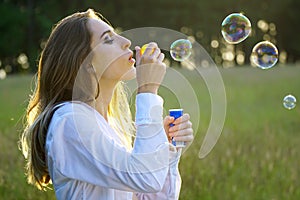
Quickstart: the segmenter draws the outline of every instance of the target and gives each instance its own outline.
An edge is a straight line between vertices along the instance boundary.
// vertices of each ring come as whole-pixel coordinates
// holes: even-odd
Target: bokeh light
[[[211,47],[214,48],[218,48],[219,47],[219,43],[218,40],[212,40],[211,43]]]
[[[0,69],[0,80],[3,79],[7,78],[6,77],[6,71],[4,69]]]
[[[18,56],[17,61],[21,66],[23,69],[28,69],[29,67],[28,58],[25,53],[22,53]]]

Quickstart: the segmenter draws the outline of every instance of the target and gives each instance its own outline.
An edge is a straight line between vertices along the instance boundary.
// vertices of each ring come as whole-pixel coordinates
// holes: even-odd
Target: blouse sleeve
[[[180,192],[181,186],[181,178],[178,167],[179,162],[179,157],[177,157],[178,159],[177,159],[172,163],[170,163],[170,166],[166,180],[162,189],[162,190],[156,193],[135,193],[136,200],[175,200],[179,199]],[[171,157],[174,156],[176,157],[176,152],[170,152]],[[180,152],[179,156],[181,154],[181,150],[180,148]]]
[[[159,96],[148,93],[138,94],[136,101],[136,125],[137,131],[133,149],[130,153],[112,137],[115,133],[101,116],[100,114],[90,107],[77,103],[73,103],[68,106],[64,106],[56,111],[50,124],[46,143],[48,162],[52,162],[52,167],[49,167],[50,174],[54,177],[54,184],[61,184],[69,179],[73,179],[104,187],[114,188],[119,190],[134,191],[142,193],[156,193],[160,191],[164,188],[169,173],[172,171],[170,167],[178,158],[178,154],[170,157],[168,140],[163,128],[162,117],[162,108],[163,100]]]

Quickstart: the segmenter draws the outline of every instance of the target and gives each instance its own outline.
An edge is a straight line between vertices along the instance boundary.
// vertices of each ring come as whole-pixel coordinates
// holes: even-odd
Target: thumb
[[[174,117],[168,116],[167,115],[166,119],[169,124],[173,122],[175,119]]]
[[[167,116],[164,118],[164,126],[165,132],[169,140],[171,140],[171,138],[169,136],[169,127],[170,123],[174,122],[175,119],[173,118],[175,117]]]
[[[166,131],[167,131],[170,123],[174,122],[175,119],[173,118],[175,117],[167,116],[164,118],[164,126]]]
[[[136,53],[135,54],[136,60],[136,64],[139,65],[140,64],[141,56],[141,48],[139,46],[135,46]]]

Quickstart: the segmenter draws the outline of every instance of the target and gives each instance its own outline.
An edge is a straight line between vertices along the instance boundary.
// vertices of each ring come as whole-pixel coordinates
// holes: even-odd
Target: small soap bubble
[[[170,47],[170,54],[173,59],[177,61],[183,61],[185,60],[191,55],[192,45],[190,41],[186,39],[180,39],[173,42]]]
[[[296,99],[293,95],[289,94],[290,95],[285,96],[283,100],[283,105],[286,109],[290,110],[294,108],[295,108],[296,104]]]
[[[268,69],[272,67],[277,63],[278,59],[278,51],[275,45],[268,41],[264,41],[257,43],[254,47],[252,51],[251,58],[251,62],[255,64],[258,67],[262,69]]]
[[[241,42],[247,38],[250,35],[251,31],[251,23],[249,19],[247,17],[240,13],[233,13],[229,15],[223,20],[223,21],[221,25],[222,26],[222,30],[221,32],[225,41],[229,43],[230,44],[237,44]]]

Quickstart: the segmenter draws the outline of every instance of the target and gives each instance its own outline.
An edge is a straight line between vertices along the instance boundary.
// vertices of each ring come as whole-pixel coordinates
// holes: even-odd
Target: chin
[[[134,79],[136,76],[136,68],[134,67],[132,67],[129,71],[124,74],[121,78],[122,81],[126,81]]]

